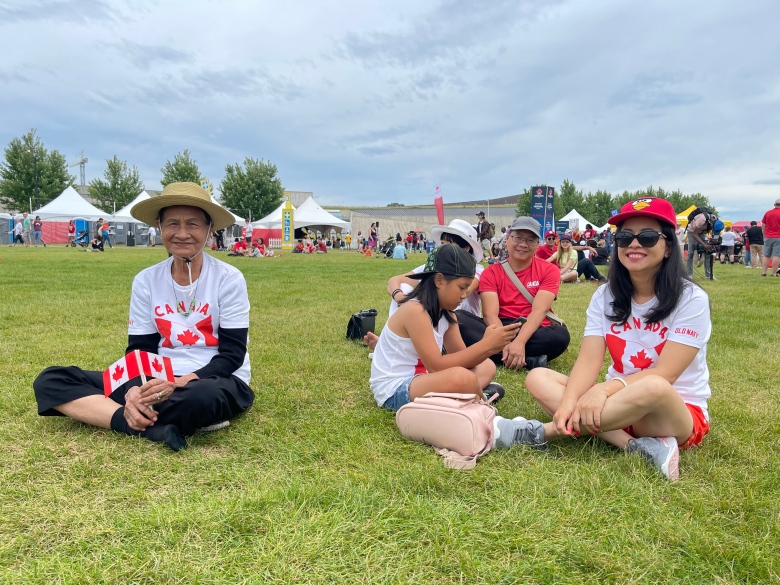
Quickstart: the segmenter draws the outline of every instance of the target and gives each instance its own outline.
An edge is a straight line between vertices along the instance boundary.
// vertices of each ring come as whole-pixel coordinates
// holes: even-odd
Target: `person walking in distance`
[[[774,208],[766,212],[762,220],[763,240],[762,276],[766,276],[769,266],[770,258],[772,263],[772,276],[777,278],[780,267],[780,197],[774,203]]]

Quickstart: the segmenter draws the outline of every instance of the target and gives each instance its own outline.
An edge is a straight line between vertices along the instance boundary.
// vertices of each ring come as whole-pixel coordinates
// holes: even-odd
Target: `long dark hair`
[[[657,303],[645,317],[645,323],[657,323],[669,316],[677,307],[685,287],[695,283],[686,273],[674,227],[666,223],[662,223],[661,228],[669,256],[664,258],[655,276],[654,291]],[[635,290],[628,271],[618,259],[618,248],[616,242],[613,247],[611,262],[608,274],[608,284],[614,299],[611,304],[614,314],[606,315],[608,319],[622,325],[626,323],[631,313],[631,300]],[[618,231],[622,229],[623,223],[617,226]]]
[[[439,305],[438,296],[438,289],[435,283],[435,275],[441,273],[428,273],[421,278],[419,284],[407,295],[398,303],[400,305],[413,299],[417,300],[427,312],[434,327],[437,325],[443,315],[449,324],[456,323],[456,319],[451,311],[441,309]],[[446,282],[454,281],[458,277],[441,274]]]

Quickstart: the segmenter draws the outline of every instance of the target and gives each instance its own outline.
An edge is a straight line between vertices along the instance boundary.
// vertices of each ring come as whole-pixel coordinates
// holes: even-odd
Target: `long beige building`
[[[378,237],[383,240],[398,233],[404,235],[413,230],[421,230],[427,233],[430,227],[439,224],[435,208],[391,207],[378,208],[342,209],[341,214],[342,218],[351,222],[353,236],[360,232],[365,236],[368,232],[371,223],[379,222]],[[515,207],[491,207],[465,206],[461,207],[453,206],[446,206],[444,212],[445,224],[449,224],[453,219],[462,219],[473,225],[477,224],[478,220],[476,214],[480,211],[484,211],[489,222],[495,224],[497,234],[501,227],[510,225],[516,216]]]

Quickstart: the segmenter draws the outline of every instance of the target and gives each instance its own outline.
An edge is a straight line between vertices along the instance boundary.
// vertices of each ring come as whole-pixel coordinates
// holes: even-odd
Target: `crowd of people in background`
[[[694,266],[704,265],[705,276],[712,279],[711,263],[704,262],[709,253],[722,264],[744,263],[745,268],[761,269],[761,276],[777,276],[780,263],[780,198],[760,221],[751,221],[749,227],[723,227],[706,245],[696,237],[701,235],[703,218],[696,217],[687,227],[677,223],[675,234],[690,274]],[[596,267],[609,265],[612,246],[612,232],[608,229],[600,231],[587,223],[581,232],[578,225],[561,232],[547,232],[536,253],[540,258],[557,265],[563,283],[579,282],[583,280],[603,282],[604,277]],[[294,244],[293,253],[324,254],[330,250],[353,249],[368,256],[382,256],[395,259],[407,259],[411,253],[427,253],[431,244],[423,230],[411,230],[405,234],[397,233],[381,243],[378,234],[378,222],[372,222],[367,233],[360,231],[354,236],[350,233],[323,236],[307,233]],[[212,250],[225,251],[234,256],[271,257],[274,253],[270,245],[262,238],[253,239],[254,227],[246,220],[241,237],[230,243],[225,243],[225,228],[220,229],[210,234],[209,243]],[[490,265],[507,260],[506,240],[509,226],[498,229],[485,218],[485,212],[479,211],[474,228],[486,262]],[[66,246],[74,246],[78,243],[89,250],[98,251],[113,247],[112,229],[107,219],[99,218],[92,226],[92,240],[86,230],[78,234],[74,220],[68,221]],[[9,236],[9,246],[47,246],[43,233],[43,219],[25,212],[15,218]],[[156,226],[149,226],[147,234],[148,246],[154,247],[158,236]]]

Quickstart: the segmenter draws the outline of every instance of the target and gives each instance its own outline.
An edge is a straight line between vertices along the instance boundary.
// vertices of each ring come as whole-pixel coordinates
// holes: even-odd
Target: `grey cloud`
[[[29,77],[17,72],[6,72],[0,71],[0,83],[5,84],[9,84],[13,82],[27,84],[29,84],[33,81]]]
[[[614,107],[624,106],[647,112],[655,112],[659,110],[698,103],[703,99],[701,95],[685,90],[681,87],[690,80],[690,76],[680,73],[665,73],[663,74],[642,74],[613,94],[609,104]]]
[[[753,184],[756,185],[780,185],[780,178],[776,178],[778,179],[770,179],[754,181]]]
[[[193,58],[190,54],[171,47],[160,45],[144,45],[125,39],[113,46],[117,51],[129,59],[137,69],[146,71],[158,64],[188,64],[193,62]]]
[[[33,1],[23,0],[12,4],[0,3],[0,20],[5,22],[48,21],[76,23],[84,24],[93,21],[115,20],[115,8],[111,7],[109,3],[102,0],[51,0]]]
[[[476,3],[469,0],[446,0],[408,30],[397,32],[377,32],[365,34],[352,33],[345,36],[336,50],[336,56],[357,61],[370,66],[385,66],[416,67],[447,58],[459,58],[468,59],[467,51],[477,46],[491,44],[520,23],[532,21],[552,3],[536,0],[505,0],[486,3]]]

